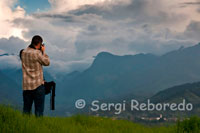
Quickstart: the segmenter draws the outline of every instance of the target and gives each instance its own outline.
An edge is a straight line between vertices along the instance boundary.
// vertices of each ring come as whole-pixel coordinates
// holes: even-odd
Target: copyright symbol
[[[80,99],[75,102],[75,107],[78,109],[83,109],[86,105],[86,103],[84,99]]]

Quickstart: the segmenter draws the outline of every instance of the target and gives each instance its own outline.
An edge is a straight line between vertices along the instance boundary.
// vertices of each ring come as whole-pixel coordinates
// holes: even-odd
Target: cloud
[[[93,0],[84,1],[78,0],[73,1],[65,0],[50,0],[52,8],[48,11],[38,12],[28,15],[14,18],[10,19],[9,23],[11,27],[4,25],[10,29],[14,28],[21,29],[21,34],[22,38],[11,37],[6,39],[4,38],[0,39],[0,52],[16,53],[21,49],[26,47],[30,42],[33,35],[38,34],[42,36],[44,41],[46,44],[46,51],[51,59],[51,66],[47,68],[52,71],[70,72],[74,70],[82,70],[88,67],[94,59],[93,56],[96,56],[99,52],[106,51],[119,55],[143,53],[163,54],[167,52],[178,48],[182,46],[187,46],[197,44],[200,33],[199,32],[199,25],[200,19],[199,14],[197,11],[198,6],[194,8],[190,6],[184,7],[185,8],[180,7],[181,2],[177,0],[173,1],[163,0],[117,0],[119,1],[112,0]],[[12,3],[7,6],[12,13],[16,12],[11,9]],[[188,0],[182,0],[183,4]]]
[[[143,23],[150,23],[155,25],[169,26],[167,27],[177,28],[173,25],[180,23],[186,19],[186,15],[181,13],[177,13],[172,10],[169,10],[168,4],[162,1],[158,0],[133,0],[128,4],[127,4],[110,5],[109,8],[106,8],[105,5],[97,5],[83,6],[79,9],[70,11],[69,13],[77,15],[90,14],[95,14],[103,17],[103,18],[115,21],[127,19],[132,19],[134,24],[138,23],[140,24]]]
[[[23,18],[25,14],[25,10],[19,6],[18,5],[15,9],[14,6],[17,1],[18,0],[8,0],[10,1],[5,0],[1,0],[0,3],[0,30],[1,28],[0,33],[0,37],[10,38],[8,37],[13,36],[14,36],[18,37],[23,38],[21,34],[22,30],[23,29],[20,29],[14,26],[13,25],[12,21],[17,18]]]
[[[6,56],[0,56],[0,60],[1,64],[0,62],[0,68],[1,70],[6,69],[13,68],[11,69],[15,68],[18,68],[18,70],[21,66],[20,60],[19,60],[18,56],[14,55],[10,55]]]
[[[186,0],[185,0],[180,3],[179,4],[182,9],[183,12],[184,10],[186,14],[187,12],[188,16],[189,14],[191,19],[189,21],[193,20],[198,21],[200,20],[200,13],[199,15],[200,9],[200,0],[195,0],[191,2],[189,2]]]
[[[184,5],[200,5],[200,2],[184,2],[186,3],[181,3]]]
[[[19,39],[21,38],[15,37],[11,36],[13,37],[7,38],[9,39],[5,38],[1,38],[0,41],[0,48],[2,51],[6,51],[6,53],[18,54],[21,49],[26,47],[28,44],[28,43],[23,40]]]
[[[64,12],[77,9],[81,7],[81,6],[90,5],[105,4],[103,5],[107,4],[111,5],[112,4],[120,3],[124,4],[129,3],[130,0],[72,0],[74,1],[68,0],[49,0],[50,5],[51,3],[52,11],[55,12]]]
[[[88,60],[88,59],[77,61],[69,61],[65,62],[67,61],[56,60],[52,59],[51,62],[51,66],[47,68],[52,75],[56,75],[58,73],[68,73],[76,70],[81,71],[85,70],[86,69],[90,66],[93,59]]]
[[[200,21],[191,21],[191,22],[187,27],[184,33],[185,36],[190,38],[192,40],[200,41]]]
[[[13,69],[18,68],[18,70],[21,66],[21,62],[20,61],[19,54],[20,50],[26,47],[27,47],[28,43],[23,40],[17,37],[15,37],[11,36],[11,37],[7,39],[8,38],[1,38],[0,41],[0,68],[1,70],[11,68],[15,68]]]

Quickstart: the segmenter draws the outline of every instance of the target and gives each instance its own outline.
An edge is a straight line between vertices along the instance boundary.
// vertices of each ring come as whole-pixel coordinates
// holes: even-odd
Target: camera
[[[42,47],[43,47],[46,45],[43,43],[40,45],[40,49],[39,49],[43,54]]]

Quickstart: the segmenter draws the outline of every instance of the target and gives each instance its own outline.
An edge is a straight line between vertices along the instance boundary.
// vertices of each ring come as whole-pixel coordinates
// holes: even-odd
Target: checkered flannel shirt
[[[44,84],[43,74],[43,70],[42,66],[48,66],[50,64],[50,60],[47,54],[41,54],[43,53],[39,50],[32,48],[28,47],[22,51],[21,58],[22,62],[23,80],[23,90],[33,90],[40,86],[40,85]]]

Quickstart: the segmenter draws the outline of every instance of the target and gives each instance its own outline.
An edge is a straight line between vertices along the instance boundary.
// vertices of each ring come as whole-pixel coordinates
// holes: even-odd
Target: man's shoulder
[[[28,47],[27,48],[23,50],[23,52],[28,53],[40,54],[42,52],[39,50]]]
[[[40,56],[41,52],[40,50],[35,49],[28,47],[22,51],[21,57],[24,59],[38,59],[38,56]]]

